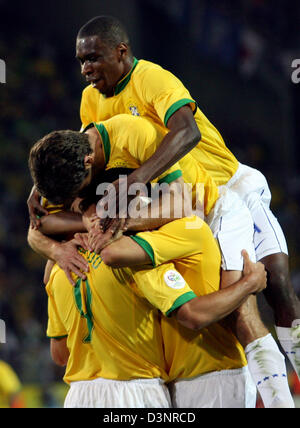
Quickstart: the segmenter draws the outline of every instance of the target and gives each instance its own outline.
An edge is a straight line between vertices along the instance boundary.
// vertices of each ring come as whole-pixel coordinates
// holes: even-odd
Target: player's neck
[[[120,80],[122,80],[131,70],[134,64],[134,60],[133,56],[127,58],[125,63],[124,64],[124,72]]]
[[[134,64],[134,58],[132,57],[127,57],[123,64],[123,72],[119,79],[117,83],[118,84],[125,78],[132,69],[132,68]],[[114,89],[115,91],[115,88]]]

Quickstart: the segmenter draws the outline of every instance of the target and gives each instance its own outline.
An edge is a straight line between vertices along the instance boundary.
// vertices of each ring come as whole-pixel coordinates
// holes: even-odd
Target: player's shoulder
[[[156,86],[160,87],[162,85],[169,85],[177,87],[178,85],[182,85],[182,83],[178,77],[171,71],[167,69],[162,66],[157,64],[150,61],[143,60],[139,60],[138,66],[135,74],[134,75],[135,82],[137,85],[140,81],[140,84],[145,85],[151,87]]]
[[[85,87],[82,92],[82,98],[94,99],[99,98],[99,94],[98,90],[92,87],[92,85],[89,85]]]
[[[153,75],[162,75],[167,73],[168,74],[171,72],[164,68],[160,65],[153,62],[141,59],[141,61],[140,59],[136,68],[136,73],[133,74],[137,77],[148,76],[153,78]]]

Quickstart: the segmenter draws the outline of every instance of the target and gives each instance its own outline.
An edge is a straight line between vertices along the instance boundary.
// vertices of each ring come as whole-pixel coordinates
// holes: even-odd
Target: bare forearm
[[[68,279],[73,286],[75,283],[72,273],[85,280],[86,278],[85,272],[88,272],[89,268],[88,263],[83,256],[77,252],[78,244],[75,240],[70,240],[66,242],[58,242],[44,235],[38,230],[30,228],[28,234],[28,242],[32,249],[40,255],[57,263],[60,268],[64,271]]]
[[[138,231],[153,230],[158,228],[174,220],[192,215],[191,209],[191,205],[188,198],[185,197],[183,193],[183,181],[181,177],[175,181],[169,189],[158,197],[151,201],[148,206],[144,207],[140,212],[139,217],[135,216],[130,218],[127,225],[128,230]]]
[[[171,131],[167,134],[154,154],[140,167],[129,176],[132,182],[146,183],[151,181],[163,173],[194,148],[198,141],[189,131],[184,128],[175,131]]]
[[[239,281],[232,285],[226,288],[210,294],[195,298],[178,309],[176,316],[177,320],[185,326],[192,329],[197,330],[205,327],[224,318],[236,309],[246,300],[249,295],[253,293],[253,280],[248,277],[244,277]]]
[[[71,233],[76,233],[85,232],[86,230],[83,224],[81,215],[76,213],[69,212],[63,211],[65,212],[61,212],[42,217],[41,220],[41,225],[39,231],[47,235],[51,235]]]
[[[194,148],[201,139],[201,134],[193,115],[192,108],[188,105],[182,107],[171,115],[167,123],[167,126],[170,131],[164,138],[155,153],[139,168],[131,174],[128,177],[131,182],[139,182],[146,183],[151,181],[160,175]]]
[[[161,218],[153,219],[152,218],[146,219],[138,218],[136,219],[130,219],[128,223],[127,229],[133,231],[141,231],[154,230],[172,221],[173,220],[169,218],[165,219]]]
[[[33,229],[29,227],[28,236],[28,242],[30,246],[33,250],[34,251],[40,255],[48,259],[55,260],[54,256],[56,247],[60,244],[56,241],[46,236],[38,230]]]
[[[132,217],[128,219],[127,225],[127,229],[133,231],[140,231],[153,230],[158,228],[174,220],[175,216],[174,207],[170,207],[171,203],[167,206],[163,202],[163,196],[156,201],[152,201],[148,206],[143,208],[140,212],[138,217],[134,218]]]

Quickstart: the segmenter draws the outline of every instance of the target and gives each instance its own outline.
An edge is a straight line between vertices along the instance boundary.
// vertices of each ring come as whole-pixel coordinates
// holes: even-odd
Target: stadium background
[[[0,316],[5,321],[7,341],[0,346],[0,358],[12,365],[23,385],[27,407],[60,407],[66,389],[61,380],[63,370],[54,366],[50,359],[48,341],[45,337],[47,315],[46,298],[42,282],[44,261],[28,247],[26,239],[28,220],[26,200],[32,185],[27,166],[29,148],[38,138],[54,129],[80,129],[79,108],[81,92],[85,84],[75,57],[75,39],[78,28],[95,15],[108,14],[116,16],[127,26],[135,56],[156,62],[169,69],[185,83],[203,111],[220,131],[229,147],[241,161],[258,168],[267,176],[273,195],[272,208],[282,225],[288,241],[294,287],[300,295],[300,253],[299,232],[300,210],[300,152],[297,147],[300,136],[300,84],[291,83],[292,60],[300,57],[300,5],[299,1],[229,0],[131,0],[83,1],[77,0],[12,2],[0,0],[0,58],[6,61],[6,84],[0,84]],[[272,316],[264,299],[260,297],[260,305],[264,320],[271,328]],[[291,368],[288,364],[291,380],[293,386]]]

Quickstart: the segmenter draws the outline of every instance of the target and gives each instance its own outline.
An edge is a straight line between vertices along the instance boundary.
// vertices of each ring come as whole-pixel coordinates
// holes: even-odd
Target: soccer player
[[[55,202],[62,202],[70,195],[74,198],[106,166],[111,168],[118,165],[136,167],[146,159],[155,149],[153,142],[157,140],[155,129],[150,123],[141,118],[134,118],[127,115],[115,117],[96,126],[96,128],[87,130],[89,137],[88,144],[86,135],[70,131],[55,132],[45,137],[32,148],[30,156],[30,165],[32,176],[37,187],[44,196]],[[274,373],[273,353],[278,355],[276,362],[278,368],[275,372],[285,373],[285,368],[281,355],[276,344],[261,321],[257,311],[251,315],[252,321],[257,317],[257,324],[253,323],[252,328],[248,325],[249,315],[245,318],[242,310],[238,322],[245,336],[240,339],[241,335],[238,328],[238,336],[244,347],[249,347],[249,358],[255,363],[253,373],[259,381],[260,377],[268,378],[271,383],[271,377],[266,375],[266,370]],[[195,174],[190,173],[189,178],[194,185],[195,175],[200,182],[204,181],[204,187],[210,189],[205,194],[205,209],[207,214],[215,203],[218,192],[212,181],[207,185],[205,173],[191,157],[188,169],[185,164],[184,174],[192,171],[194,163]],[[252,358],[258,349],[253,341],[260,339],[261,348],[265,350],[265,362],[263,372],[256,362],[256,357]],[[178,176],[179,166],[175,165],[172,171],[167,171],[160,181],[165,180],[169,182]],[[263,392],[266,404],[272,398],[271,389],[264,385]],[[250,229],[250,237],[246,237],[245,246],[252,240],[252,229]],[[225,248],[228,255],[227,262],[232,260],[229,248]],[[221,232],[219,238],[223,252],[223,236]],[[145,142],[143,146],[137,144],[141,140]],[[224,215],[224,225],[226,225],[226,215]],[[229,231],[225,229],[225,238]],[[115,144],[122,139],[123,143]],[[139,127],[144,131],[139,133]],[[73,174],[77,178],[72,180]],[[213,202],[209,201],[213,195]],[[233,212],[231,205],[229,212]],[[241,269],[239,265],[235,270]],[[65,165],[63,170],[60,165]],[[235,223],[233,229],[237,229]],[[255,330],[255,337],[252,336]],[[127,155],[123,156],[124,151]]]
[[[54,360],[60,364],[68,363],[64,380],[72,384],[65,403],[65,407],[167,407],[166,393],[161,380],[169,381],[168,368],[172,374],[172,381],[177,366],[176,377],[187,379],[194,383],[194,378],[207,373],[217,378],[209,380],[214,384],[215,397],[204,397],[201,388],[204,378],[197,381],[197,390],[192,407],[255,407],[255,387],[249,377],[242,348],[228,328],[221,323],[210,324],[226,315],[252,292],[261,290],[266,284],[261,265],[251,263],[246,254],[243,280],[224,290],[217,291],[220,278],[220,256],[217,246],[207,225],[203,223],[203,229],[188,233],[181,245],[173,243],[177,256],[185,254],[184,259],[175,261],[179,268],[190,272],[190,280],[197,278],[198,298],[173,266],[167,262],[154,269],[112,269],[106,266],[99,255],[81,250],[91,266],[85,282],[78,278],[75,288],[69,283],[63,271],[57,266],[52,270],[47,287],[49,298],[49,318],[48,335],[52,337],[51,346]],[[133,251],[139,264],[151,264],[152,256],[139,245],[145,237],[140,237],[139,243],[127,237],[126,251]],[[159,252],[153,254],[155,259],[162,259],[166,250],[158,240],[167,235],[171,223],[157,231],[152,241],[152,252],[156,241]],[[172,341],[168,340],[168,326],[162,328],[165,332],[162,338],[157,309],[169,317],[177,319],[178,325],[172,324]],[[179,387],[174,396],[174,406],[183,407],[181,402],[183,398]],[[194,341],[185,344],[187,337],[186,330],[201,328],[201,332],[190,331]],[[177,353],[181,343],[189,353],[178,359]],[[199,235],[201,235],[203,245],[198,255],[199,245]],[[169,359],[166,365],[163,350]],[[175,332],[179,325],[183,326],[181,331]],[[67,341],[60,337],[68,335]],[[177,220],[184,223],[187,219]],[[178,224],[173,229],[178,230]]]
[[[91,122],[103,120],[120,113],[126,113],[147,117],[168,132],[157,151],[144,165],[129,176],[128,186],[136,182],[145,183],[156,177],[189,152],[206,168],[219,186],[224,184],[238,193],[246,202],[251,212],[255,226],[254,236],[257,259],[264,263],[269,274],[269,287],[264,293],[274,312],[277,333],[280,341],[299,376],[300,370],[299,348],[297,344],[297,321],[300,317],[300,304],[291,284],[289,275],[287,246],[281,228],[270,209],[271,195],[265,177],[258,171],[241,164],[226,146],[220,134],[204,115],[181,82],[173,75],[159,66],[148,61],[138,60],[132,55],[129,39],[126,31],[116,18],[101,16],[93,19],[83,26],[78,33],[76,47],[77,57],[81,63],[82,73],[90,84],[83,92],[81,104],[81,115],[83,128]],[[28,202],[32,224],[38,222],[35,215],[36,210],[45,211],[38,202],[38,194],[34,188]],[[290,327],[295,324],[295,329]]]
[[[165,382],[168,378],[165,368],[158,311],[134,292],[134,286],[128,273],[121,270],[113,270],[104,264],[100,256],[93,253],[80,251],[91,267],[84,282],[80,277],[76,282],[75,287],[71,285],[62,269],[56,265],[52,270],[46,289],[48,296],[48,312],[49,316],[47,336],[51,338],[51,353],[55,362],[66,367],[64,381],[70,385],[64,404],[65,408],[83,407],[96,408],[141,407],[166,408],[172,406]],[[170,299],[170,307],[174,303]]]
[[[226,146],[219,132],[204,115],[186,89],[176,77],[156,64],[142,60],[138,61],[131,52],[129,39],[126,30],[115,18],[102,16],[94,18],[82,27],[77,35],[76,53],[81,65],[81,70],[89,85],[83,92],[81,104],[81,115],[83,127],[94,121],[101,121],[120,113],[127,113],[146,117],[168,132],[157,151],[144,165],[129,176],[128,186],[135,182],[145,183],[156,177],[189,152],[204,166],[218,185],[225,185],[238,193],[245,201],[251,212],[255,226],[254,239],[257,259],[264,263],[269,274],[268,280],[269,286],[264,293],[274,312],[277,335],[295,370],[300,376],[299,349],[296,338],[297,334],[291,326],[300,319],[300,304],[291,284],[289,274],[287,245],[281,228],[270,209],[271,194],[265,177],[258,171],[240,163]]]
[[[22,386],[20,381],[17,375],[11,366],[6,362],[0,359],[0,408],[21,408],[25,407],[24,397],[22,395]]]
[[[201,131],[201,143],[191,152],[207,169],[218,184],[226,184],[236,191],[244,198],[252,213],[255,226],[255,246],[257,250],[257,260],[263,260],[269,273],[269,286],[265,293],[267,299],[274,311],[277,334],[295,369],[299,374],[296,340],[290,335],[294,332],[290,328],[293,321],[299,318],[300,313],[299,302],[290,283],[288,268],[287,246],[281,229],[269,208],[271,196],[266,180],[259,172],[240,164],[226,147],[219,133],[196,106],[190,95],[176,78],[158,66],[145,61],[136,61],[131,54],[128,37],[122,26],[113,18],[101,17],[91,21],[80,30],[77,40],[77,55],[82,64],[82,72],[91,84],[83,93],[81,108],[82,124],[107,118],[115,114],[124,112],[146,116],[163,127],[167,127],[170,131],[153,157],[129,178],[129,184],[135,181],[144,182],[177,160],[199,141]],[[193,119],[192,110],[196,113]],[[109,43],[114,39],[113,45]]]

